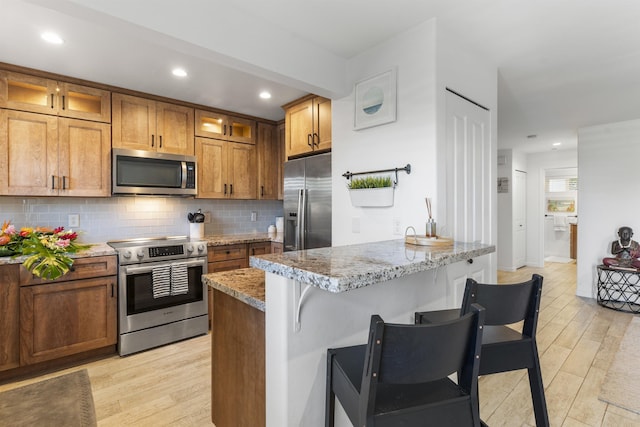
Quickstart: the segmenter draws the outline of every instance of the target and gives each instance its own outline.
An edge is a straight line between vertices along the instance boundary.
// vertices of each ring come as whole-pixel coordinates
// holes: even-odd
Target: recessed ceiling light
[[[46,32],[41,34],[41,38],[49,43],[54,44],[63,44],[64,40],[57,34],[52,32]]]
[[[185,77],[187,76],[187,72],[184,69],[180,68],[176,68],[172,70],[172,74],[175,76],[180,77]]]
[[[556,147],[561,145],[563,143],[559,142],[554,142],[556,143],[551,144]]]
[[[263,91],[258,95],[263,99],[270,99],[272,94],[267,91]]]

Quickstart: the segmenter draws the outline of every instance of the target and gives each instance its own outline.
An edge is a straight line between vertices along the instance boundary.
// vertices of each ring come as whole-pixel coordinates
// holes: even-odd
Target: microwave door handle
[[[184,189],[186,188],[187,180],[187,165],[186,161],[182,161],[181,164],[181,186],[180,188]]]

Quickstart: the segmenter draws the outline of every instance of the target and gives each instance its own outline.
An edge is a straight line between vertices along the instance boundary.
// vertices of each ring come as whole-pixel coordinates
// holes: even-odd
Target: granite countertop
[[[254,268],[244,268],[235,270],[207,274],[202,276],[203,281],[205,284],[225,293],[261,311],[265,312],[265,275],[264,271]]]
[[[101,256],[116,255],[116,251],[105,243],[92,243],[90,248],[86,250],[73,254],[68,255],[71,258],[77,258],[92,257]],[[19,264],[23,262],[26,258],[26,256],[20,256],[15,258],[11,257],[0,257],[0,265],[13,264]]]
[[[219,235],[206,235],[201,239],[207,242],[207,246],[219,246],[233,244],[238,244],[258,242],[268,242],[283,243],[283,233],[257,233],[233,234],[227,235],[223,234]]]
[[[335,293],[343,292],[408,275],[495,252],[495,246],[486,244],[455,242],[449,247],[418,246],[406,244],[403,239],[360,244],[256,256],[250,257],[250,265],[256,268],[315,286],[324,290]]]

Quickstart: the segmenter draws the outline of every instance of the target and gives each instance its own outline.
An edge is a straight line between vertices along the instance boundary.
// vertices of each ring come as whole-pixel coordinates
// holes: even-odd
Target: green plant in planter
[[[349,189],[362,189],[377,188],[392,187],[392,181],[390,176],[378,177],[373,177],[369,177],[352,179],[348,186]]]

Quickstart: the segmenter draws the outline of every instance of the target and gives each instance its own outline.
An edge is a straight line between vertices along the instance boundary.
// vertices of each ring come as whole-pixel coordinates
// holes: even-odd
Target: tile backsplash
[[[283,214],[283,201],[233,200],[213,200],[182,198],[142,197],[80,198],[64,198],[0,197],[0,222],[10,220],[16,227],[33,226],[64,227],[79,232],[79,241],[86,243],[96,243],[114,240],[131,238],[185,235],[189,235],[188,213],[200,209],[211,214],[211,221],[205,224],[205,234],[236,234],[254,232],[266,232],[269,225],[275,224],[275,218]],[[69,227],[69,217],[72,213],[79,216],[79,227]],[[252,212],[256,212],[256,220],[251,222]]]

